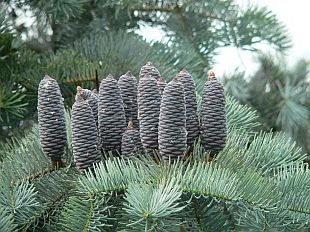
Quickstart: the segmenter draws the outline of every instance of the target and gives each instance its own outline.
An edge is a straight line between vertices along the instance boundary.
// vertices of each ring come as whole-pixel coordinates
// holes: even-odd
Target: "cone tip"
[[[132,76],[132,74],[130,70],[128,70],[125,75],[128,76]]]
[[[107,80],[108,78],[113,79],[114,78],[112,74],[111,73],[107,75],[109,76],[106,77]]]
[[[178,73],[181,74],[188,74],[188,71],[184,68]]]
[[[153,66],[152,62],[148,61],[145,66]]]
[[[54,78],[52,78],[48,75],[46,73],[43,79],[46,80],[50,80]]]

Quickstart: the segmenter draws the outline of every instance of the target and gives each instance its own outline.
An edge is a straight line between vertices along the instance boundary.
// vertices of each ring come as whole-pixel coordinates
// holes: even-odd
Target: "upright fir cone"
[[[158,125],[160,106],[161,97],[159,92],[155,78],[147,76],[143,76],[139,81],[138,88],[138,117],[140,125],[140,136],[142,144],[145,149],[158,149]]]
[[[209,72],[209,79],[204,86],[202,103],[201,116],[201,136],[203,145],[205,149],[209,151],[214,155],[221,151],[224,147],[226,142],[227,132],[226,118],[225,107],[225,99],[223,86],[218,82],[213,71]]]
[[[163,94],[165,86],[166,86],[166,82],[162,76],[158,79],[157,84],[157,85],[161,95]]]
[[[93,117],[95,121],[97,126],[98,126],[98,96],[94,90],[92,91],[91,91],[87,89],[83,89],[79,86],[77,86],[77,92],[80,96],[82,98],[85,100],[87,100],[89,105],[91,109],[91,114]]]
[[[142,150],[142,145],[141,143],[139,131],[133,127],[133,122],[130,120],[127,128],[123,135],[122,140],[121,152],[123,156],[130,156],[136,154],[141,148]]]
[[[157,82],[160,77],[160,74],[158,70],[151,62],[147,62],[144,66],[142,66],[140,71],[139,78],[140,79],[145,76],[149,76],[155,78]]]
[[[117,82],[112,75],[108,75],[108,77],[102,80],[100,85],[99,92],[98,117],[98,125],[99,133],[102,149],[106,151],[120,150],[121,146],[122,135],[126,128],[126,120],[123,103],[120,90]]]
[[[160,108],[159,125],[159,129],[158,140],[160,153],[166,160],[169,156],[172,158],[176,158],[179,156],[183,156],[186,150],[187,146],[186,139],[187,139],[186,124],[186,112],[185,105],[184,90],[181,82],[175,77],[171,82],[169,82],[165,88],[162,99]]]
[[[133,77],[130,71],[128,71],[128,72],[120,77],[118,81],[118,84],[121,91],[122,98],[124,105],[125,114],[127,123],[131,120],[132,120],[134,128],[139,128],[138,116],[137,95],[137,82],[134,76]]]
[[[95,120],[94,118],[89,116],[92,112],[91,108],[87,100],[84,100],[82,96],[84,93],[77,91],[76,101],[73,105],[72,110],[72,145],[73,149],[74,161],[78,169],[81,171],[93,166],[93,164],[101,160],[101,156],[97,149],[97,139],[98,133]]]
[[[50,157],[52,161],[61,161],[61,158],[64,152],[67,141],[66,127],[64,107],[63,100],[58,83],[53,79],[47,75],[41,80],[39,85],[38,92],[38,115],[39,131],[40,143],[45,154]]]
[[[187,70],[183,69],[178,75],[178,77],[184,88],[185,101],[186,109],[186,119],[187,141],[187,145],[189,146],[193,145],[196,139],[198,138],[199,134],[199,124],[197,108],[196,91],[196,89],[194,81],[192,77],[187,71]]]

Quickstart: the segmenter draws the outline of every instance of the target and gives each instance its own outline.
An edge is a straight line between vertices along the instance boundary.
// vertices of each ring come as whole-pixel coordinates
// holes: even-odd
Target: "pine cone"
[[[157,84],[157,85],[161,95],[163,94],[164,89],[166,85],[166,82],[162,76],[158,79]]]
[[[124,105],[125,114],[127,123],[131,120],[133,121],[133,125],[136,129],[137,128],[139,127],[138,116],[137,95],[137,83],[135,77],[134,78],[129,70],[128,72],[120,77],[118,81],[118,84],[121,91],[122,98]]]
[[[187,135],[186,128],[186,116],[185,105],[184,90],[181,82],[175,77],[171,82],[168,83],[164,91],[162,99],[160,108],[159,125],[159,129],[158,140],[160,153],[166,160],[169,156],[172,158],[176,158],[179,156],[183,156],[186,150],[187,146],[186,139]]]
[[[95,121],[93,117],[89,117],[92,113],[90,106],[87,101],[83,99],[81,92],[78,92],[76,101],[73,105],[72,110],[72,143],[73,149],[74,161],[78,169],[81,171],[93,166],[93,164],[100,161],[101,157],[97,149],[97,137],[98,133]]]
[[[98,96],[94,90],[92,91],[91,91],[87,89],[83,89],[79,86],[77,86],[77,96],[79,96],[83,98],[83,99],[88,101],[89,106],[91,107],[91,114],[93,117],[95,121],[97,126],[98,126]]]
[[[133,127],[133,124],[131,120],[130,120],[128,124],[127,130],[124,133],[122,139],[122,144],[121,151],[123,156],[130,156],[138,152],[142,147],[139,131]]]
[[[212,155],[216,154],[224,148],[226,142],[227,132],[226,120],[225,107],[225,99],[223,86],[218,82],[215,76],[214,72],[210,72],[209,79],[204,86],[202,103],[201,120],[201,132],[202,142],[206,150],[210,151]]]
[[[159,72],[154,66],[151,62],[147,62],[144,66],[142,66],[140,71],[139,78],[140,79],[144,77],[144,76],[148,76],[152,77],[156,79],[156,81],[160,78],[160,74]]]
[[[196,89],[194,81],[191,75],[184,69],[178,75],[178,77],[184,88],[185,101],[186,109],[186,119],[187,141],[187,145],[189,146],[193,145],[196,139],[198,138],[199,134],[199,124],[197,108],[196,91]]]
[[[39,126],[40,142],[44,153],[48,156],[54,161],[60,160],[64,152],[67,141],[66,127],[64,107],[63,100],[58,83],[53,79],[46,75],[41,81],[39,85],[38,94],[38,120]]]
[[[113,76],[109,74],[107,78],[102,80],[100,86],[99,93],[98,116],[98,125],[101,144],[104,151],[108,151],[119,150],[121,146],[122,135],[126,129],[126,121],[123,103],[119,87],[116,80],[112,77]]]
[[[142,144],[145,149],[158,149],[158,125],[160,106],[161,97],[157,85],[156,81],[153,77],[145,76],[140,79],[138,87],[138,117],[140,125],[140,136]]]

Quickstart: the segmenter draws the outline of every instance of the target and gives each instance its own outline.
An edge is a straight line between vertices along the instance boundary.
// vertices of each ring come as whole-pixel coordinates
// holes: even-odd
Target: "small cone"
[[[223,86],[218,82],[213,71],[209,72],[209,79],[204,86],[202,103],[201,116],[201,136],[203,145],[207,151],[211,151],[211,155],[215,155],[219,152],[225,147],[227,134],[226,116],[225,107],[225,99]]]
[[[123,156],[131,156],[135,154],[141,149],[142,149],[142,146],[140,138],[139,131],[133,127],[133,125],[132,121],[129,121],[128,126],[126,130],[123,135],[122,140],[122,146],[121,151]]]
[[[158,125],[160,106],[161,97],[158,89],[156,80],[153,77],[145,76],[140,79],[138,87],[138,117],[140,125],[140,136],[142,144],[145,149],[158,149]]]
[[[124,105],[125,114],[127,123],[131,120],[132,120],[134,127],[137,128],[139,127],[138,116],[137,95],[137,83],[136,79],[132,75],[130,71],[128,71],[128,72],[120,77],[118,81],[118,84],[120,88],[123,101]]]
[[[103,151],[112,151],[121,149],[121,145],[122,135],[126,129],[126,121],[123,103],[120,90],[117,81],[110,74],[108,77],[102,80],[100,85],[99,92],[98,117],[98,125],[99,133],[101,144]]]
[[[54,161],[59,161],[63,155],[67,141],[66,127],[64,107],[63,100],[58,83],[52,78],[46,75],[41,81],[39,85],[38,92],[38,118],[40,139],[40,143],[45,154],[50,157]]]
[[[184,91],[181,81],[180,83],[176,77],[170,82],[168,83],[164,91],[162,99],[160,108],[159,125],[159,133],[158,138],[160,154],[162,155],[164,159],[172,158],[176,158],[184,155],[187,147],[186,139],[187,135],[186,128],[186,115],[185,106]]]
[[[87,101],[83,99],[81,92],[78,92],[77,96],[76,101],[73,105],[72,110],[72,145],[73,149],[74,161],[78,169],[82,171],[93,166],[93,164],[98,162],[102,159],[97,149],[97,139],[98,133],[96,125],[94,118],[89,116],[92,112],[90,107]]]
[[[199,124],[197,108],[196,91],[196,89],[194,81],[191,75],[184,69],[177,76],[182,84],[183,84],[184,90],[185,99],[186,111],[186,118],[187,140],[187,144],[188,146],[192,146],[197,138],[199,137]]]
[[[156,81],[158,81],[160,77],[160,74],[158,70],[154,66],[151,62],[147,62],[144,66],[142,66],[140,71],[139,78],[140,79],[146,76],[152,77],[156,79]]]

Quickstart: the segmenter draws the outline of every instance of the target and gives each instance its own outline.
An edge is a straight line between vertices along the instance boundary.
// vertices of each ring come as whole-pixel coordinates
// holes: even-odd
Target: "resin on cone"
[[[204,148],[212,154],[216,154],[222,150],[225,147],[227,134],[227,128],[225,106],[225,99],[223,86],[218,82],[213,71],[209,72],[209,79],[206,83],[204,87],[203,93],[201,113],[201,135],[202,141]]]
[[[196,89],[194,81],[192,77],[188,72],[187,70],[183,69],[184,70],[180,71],[177,77],[183,85],[184,89],[185,102],[186,108],[186,118],[187,140],[187,144],[188,146],[192,146],[197,138],[199,137],[199,124],[197,108],[196,91]]]
[[[140,150],[142,149],[142,145],[141,143],[139,131],[135,128],[134,129],[133,124],[131,120],[130,120],[127,128],[123,135],[122,139],[122,143],[121,150],[122,156],[131,156],[135,154]]]
[[[108,75],[108,77],[102,80],[100,85],[99,92],[98,115],[98,125],[101,147],[105,151],[112,151],[117,150],[118,152],[121,148],[122,135],[126,129],[126,120],[123,103],[120,90],[117,82],[112,75]]]
[[[158,149],[158,126],[160,106],[161,97],[157,86],[157,82],[154,77],[144,76],[139,80],[138,89],[138,117],[140,125],[140,136],[142,144],[145,149]]]
[[[175,78],[170,82],[169,82],[165,88],[162,98],[160,109],[159,124],[159,132],[158,136],[159,149],[160,153],[165,160],[170,157],[174,159],[178,157],[183,156],[187,148],[187,144],[186,119],[186,113],[185,104],[184,91],[182,83],[177,79],[179,78]]]
[[[142,66],[140,70],[139,79],[140,79],[146,76],[152,77],[156,79],[156,81],[158,81],[160,77],[160,74],[158,70],[151,62],[147,62],[144,66]]]
[[[52,78],[46,75],[41,81],[39,85],[38,92],[38,115],[39,131],[40,143],[45,154],[50,157],[54,161],[59,161],[63,155],[67,141],[65,114],[63,100],[58,83]]]
[[[83,99],[81,92],[77,92],[76,101],[73,105],[72,110],[72,142],[74,161],[78,170],[82,171],[91,167],[102,159],[97,149],[97,139],[98,133],[95,121],[93,117],[89,117],[92,113],[91,107],[88,103],[88,101]]]
[[[127,124],[131,119],[135,128],[139,128],[138,116],[137,95],[137,82],[134,76],[133,77],[130,71],[128,71],[128,72],[120,77],[118,81],[118,84],[121,91],[122,98],[124,105],[125,114]]]

